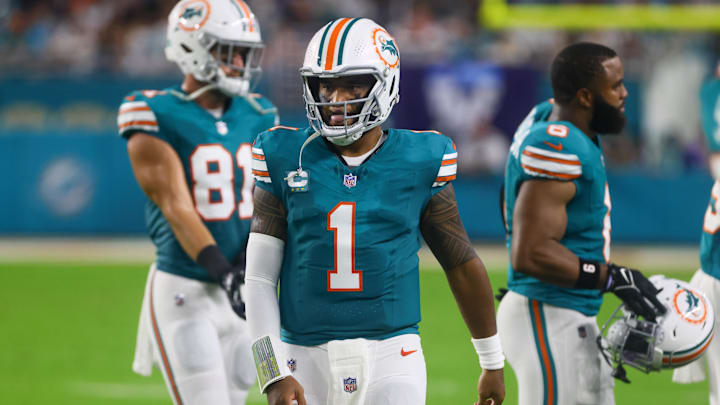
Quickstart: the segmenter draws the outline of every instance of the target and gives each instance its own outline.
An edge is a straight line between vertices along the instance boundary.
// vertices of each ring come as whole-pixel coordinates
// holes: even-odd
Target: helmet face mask
[[[305,100],[307,117],[314,130],[330,141],[339,145],[349,145],[371,129],[382,124],[388,118],[393,106],[399,101],[399,51],[392,37],[380,26],[371,20],[363,18],[343,18],[329,23],[315,34],[307,48],[305,59],[300,72],[303,82],[303,96]],[[334,102],[320,99],[317,89],[317,83],[323,79],[356,77],[357,76],[371,76],[375,80],[366,96],[352,100]],[[323,118],[322,109],[331,107],[343,107],[344,117],[342,125],[329,125]]]
[[[602,328],[597,344],[606,360],[615,368],[613,375],[627,382],[623,367],[623,363],[646,373],[683,366],[700,358],[713,338],[715,320],[712,307],[704,293],[682,281],[656,275],[648,278],[659,291],[658,299],[666,305],[667,311],[654,322],[641,319],[620,304]]]
[[[210,87],[218,89],[228,96],[244,96],[252,89],[259,79],[261,70],[260,64],[264,47],[257,21],[247,5],[240,0],[185,0],[179,2],[173,9],[168,17],[167,45],[165,51],[167,59],[176,63],[184,74],[191,75],[200,82],[209,83]],[[236,56],[241,56],[242,65],[237,63]]]
[[[320,133],[332,142],[343,146],[352,143],[369,130],[381,124],[378,102],[378,96],[384,84],[382,79],[369,69],[359,68],[340,75],[328,75],[320,77],[313,75],[303,75],[303,86],[307,117],[314,130]],[[348,78],[367,83],[369,88],[366,95],[343,101],[325,101],[320,93],[320,83],[324,80],[341,79]],[[343,107],[343,125],[331,125],[328,118],[322,113],[331,107]]]

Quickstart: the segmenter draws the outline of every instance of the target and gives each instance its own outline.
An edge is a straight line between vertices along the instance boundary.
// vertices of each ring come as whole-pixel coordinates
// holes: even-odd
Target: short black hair
[[[617,53],[612,49],[600,44],[585,42],[581,42],[570,45],[565,48],[554,58],[551,68],[551,83],[555,100],[562,104],[568,103],[575,97],[578,90],[588,87],[590,83],[597,74],[603,71],[602,63],[609,59],[617,57]]]

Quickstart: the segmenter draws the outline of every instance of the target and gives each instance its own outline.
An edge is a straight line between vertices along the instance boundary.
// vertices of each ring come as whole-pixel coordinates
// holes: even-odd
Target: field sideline
[[[106,240],[0,239],[0,302],[6,310],[0,311],[1,334],[0,379],[3,383],[3,403],[16,404],[171,404],[158,370],[150,379],[134,375],[130,369],[141,296],[149,263],[152,259],[153,249],[145,240]],[[428,252],[421,252],[421,280],[423,320],[420,326],[428,369],[428,404],[472,404],[479,366],[444,276]],[[670,383],[670,372],[649,375],[628,371],[633,384],[616,384],[616,401],[619,405],[645,403],[663,404],[684,403],[707,404],[707,383],[680,385]],[[620,263],[636,266],[648,273],[662,273],[688,280],[697,266],[697,248],[657,247],[617,247],[613,257]],[[478,253],[486,260],[494,289],[505,284],[505,251],[501,245],[478,245]],[[505,404],[516,405],[514,376],[508,366],[506,373],[508,396]],[[611,297],[604,306],[598,319],[603,322],[618,302]],[[254,387],[247,405],[256,405],[264,403]]]

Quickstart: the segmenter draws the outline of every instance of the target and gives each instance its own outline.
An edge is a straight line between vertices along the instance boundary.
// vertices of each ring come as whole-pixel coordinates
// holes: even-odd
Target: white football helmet
[[[193,94],[193,98],[208,90],[216,88],[229,96],[246,96],[259,76],[262,53],[264,47],[257,19],[244,1],[240,0],[181,0],[175,6],[168,17],[167,42],[165,53],[167,59],[176,63],[184,74],[192,74],[198,81],[210,83]],[[239,50],[243,60],[243,66],[239,66],[232,61]],[[229,67],[233,71],[240,72],[239,76],[227,75],[220,67]]]
[[[627,381],[622,364],[625,363],[646,373],[663,369],[680,367],[698,359],[704,353],[713,337],[715,320],[712,304],[703,292],[685,282],[660,275],[655,275],[649,278],[659,292],[656,298],[666,306],[666,313],[657,317],[656,322],[642,320],[621,305],[604,325],[598,343],[604,355],[615,363],[614,376]],[[625,315],[619,315],[621,307]]]
[[[381,26],[368,18],[342,18],[329,22],[313,36],[307,48],[303,65],[300,71],[304,84],[304,96],[308,118],[312,127],[320,134],[337,145],[347,145],[358,139],[367,131],[383,123],[388,117],[393,107],[399,101],[399,52],[397,44],[391,35]],[[321,102],[318,96],[318,80],[325,78],[337,78],[354,75],[371,75],[376,80],[367,97],[345,102]],[[319,108],[328,106],[344,106],[344,120],[343,126],[329,126],[323,120]],[[360,104],[359,113],[348,115],[348,106],[352,104]],[[347,119],[357,121],[348,125]]]

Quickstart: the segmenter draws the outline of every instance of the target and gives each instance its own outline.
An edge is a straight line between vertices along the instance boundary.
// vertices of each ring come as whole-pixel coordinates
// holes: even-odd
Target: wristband
[[[270,384],[290,376],[289,370],[285,362],[285,357],[282,350],[282,343],[279,339],[271,337],[269,334],[256,339],[252,345],[253,358],[255,362],[261,393],[265,393],[265,391]]]
[[[472,338],[471,341],[478,355],[480,364],[483,370],[492,370],[503,369],[505,358],[503,354],[500,340],[498,335],[496,333],[495,335],[485,338],[478,339]]]
[[[580,289],[598,289],[597,285],[600,277],[600,264],[596,261],[592,261],[581,258],[579,258],[579,273],[578,278],[575,284],[575,288]]]
[[[222,282],[225,275],[231,271],[232,267],[220,250],[217,245],[211,244],[202,249],[196,258],[196,262],[207,271],[211,278],[218,282]]]

